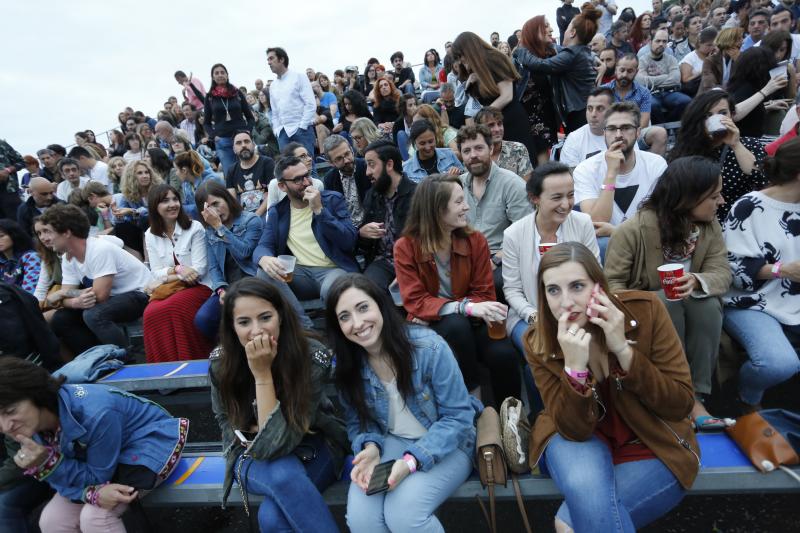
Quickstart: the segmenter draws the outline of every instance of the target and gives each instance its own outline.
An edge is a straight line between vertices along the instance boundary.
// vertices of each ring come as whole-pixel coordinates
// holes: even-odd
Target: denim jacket
[[[323,434],[332,454],[336,471],[340,470],[347,451],[347,435],[342,422],[331,413],[330,402],[324,395],[324,386],[331,369],[332,354],[320,342],[309,340],[309,356],[312,360],[311,383],[312,390],[309,404],[310,426],[312,430]],[[247,452],[254,460],[269,460],[283,457],[292,453],[305,436],[291,427],[284,415],[279,401],[259,430]],[[245,450],[235,436],[233,427],[229,419],[220,395],[215,377],[223,356],[221,348],[217,348],[209,355],[210,365],[211,404],[213,413],[222,433],[223,454],[226,460],[226,467],[223,485],[222,507],[224,508],[234,480],[234,467],[238,458]]]
[[[414,348],[412,381],[414,394],[405,400],[408,408],[415,417],[428,431],[406,450],[418,460],[420,470],[428,471],[457,448],[472,457],[474,451],[476,436],[475,420],[483,408],[480,402],[468,393],[456,360],[447,342],[431,329],[415,326],[408,326],[408,335]],[[362,368],[366,403],[370,412],[370,419],[365,428],[361,427],[356,410],[340,394],[340,398],[345,408],[345,420],[354,455],[359,453],[367,442],[373,442],[381,448],[388,433],[389,404],[387,394],[380,380],[368,364],[364,364]]]
[[[457,167],[462,173],[464,170],[463,166],[450,148],[436,148],[437,166],[438,173],[446,173],[452,167]],[[422,167],[417,156],[408,158],[403,164],[403,173],[413,181],[418,183],[428,176],[427,172]]]
[[[86,502],[87,493],[96,486],[112,480],[119,464],[145,467],[157,474],[161,473],[182,450],[181,433],[181,419],[173,417],[158,404],[112,387],[96,384],[62,385],[58,393],[60,432],[59,443],[51,456],[34,475],[36,479],[47,482],[62,496],[70,500]],[[44,442],[39,434],[34,439]]]
[[[113,221],[114,224],[118,224],[124,222],[130,222],[138,224],[139,227],[145,230],[149,227],[148,212],[147,202],[145,198],[140,199],[140,201],[135,202],[120,194],[118,198],[117,207],[121,209],[124,208],[129,208],[134,210],[136,214],[134,215],[126,215],[122,217],[115,217]]]
[[[250,212],[242,212],[229,229],[224,224],[219,230],[215,230],[211,227],[206,227],[206,232],[208,263],[211,280],[211,288],[214,292],[219,288],[228,285],[224,269],[226,252],[229,252],[243,273],[255,277],[257,266],[252,260],[252,254],[262,234],[264,223],[262,218]]]

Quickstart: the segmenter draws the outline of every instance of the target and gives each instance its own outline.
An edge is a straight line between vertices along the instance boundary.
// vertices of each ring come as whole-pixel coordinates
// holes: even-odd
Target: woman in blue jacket
[[[195,326],[209,339],[214,340],[218,337],[218,333],[225,291],[229,285],[242,278],[255,275],[258,267],[251,259],[263,231],[264,225],[263,218],[252,213],[243,211],[241,205],[223,185],[215,181],[206,181],[195,193],[196,207],[205,228],[208,264],[212,285],[212,294],[195,315]]]
[[[327,301],[326,322],[337,357],[336,382],[344,405],[348,433],[355,456],[347,505],[347,525],[353,533],[379,531],[443,530],[434,512],[471,474],[476,435],[474,420],[482,408],[479,402],[468,394],[454,356],[446,341],[429,329],[405,324],[395,311],[387,293],[361,274],[348,274],[334,282]],[[375,467],[380,463],[395,460],[388,480],[389,492],[369,496],[365,494]]]
[[[58,492],[43,509],[39,524],[42,532],[125,532],[121,517],[129,504],[144,491],[152,490],[167,478],[177,464],[187,438],[189,420],[174,418],[157,404],[111,387],[96,384],[66,385],[33,363],[13,357],[0,358],[0,431],[13,437],[21,446],[12,459],[27,475],[47,483]]]

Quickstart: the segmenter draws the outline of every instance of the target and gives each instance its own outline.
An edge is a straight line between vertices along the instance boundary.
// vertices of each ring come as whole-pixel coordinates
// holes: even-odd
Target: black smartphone
[[[366,494],[369,496],[387,491],[389,489],[388,480],[393,466],[395,462],[393,459],[376,466],[373,471]]]

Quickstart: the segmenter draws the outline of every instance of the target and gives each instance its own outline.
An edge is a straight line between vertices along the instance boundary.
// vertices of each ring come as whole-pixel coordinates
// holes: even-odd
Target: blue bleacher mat
[[[144,364],[134,365],[127,365],[107,376],[99,380],[100,383],[112,383],[118,381],[153,378],[175,377],[180,376],[207,375],[209,362],[206,358],[201,360],[181,361],[165,363]]]
[[[703,469],[712,468],[729,467],[752,466],[751,462],[742,452],[733,440],[723,432],[718,433],[699,433],[697,436],[701,451],[701,461]]]

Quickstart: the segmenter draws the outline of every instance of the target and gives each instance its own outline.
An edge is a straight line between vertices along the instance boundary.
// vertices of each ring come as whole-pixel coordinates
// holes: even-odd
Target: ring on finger
[[[569,329],[568,332],[569,333],[572,335],[576,335],[578,330],[576,329]]]
[[[26,456],[24,452],[19,452],[19,459],[25,459]]]

